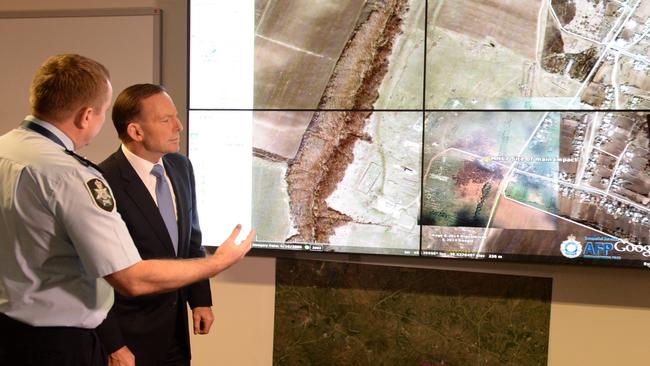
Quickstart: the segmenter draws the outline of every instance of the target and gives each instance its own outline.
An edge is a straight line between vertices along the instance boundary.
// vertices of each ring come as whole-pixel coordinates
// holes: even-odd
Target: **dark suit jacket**
[[[156,366],[162,364],[171,341],[178,341],[181,348],[189,358],[190,352],[186,303],[192,308],[199,306],[212,306],[209,282],[205,280],[169,293],[128,298],[115,292],[115,303],[104,322],[97,328],[97,332],[107,352],[111,353],[126,344],[135,355],[137,366]],[[173,245],[163,220],[154,201],[146,187],[126,158],[122,151],[120,149],[100,164],[104,176],[112,189],[118,210],[126,224],[142,259],[176,258]],[[178,258],[204,257],[205,253],[201,245],[201,236],[196,205],[194,173],[190,162],[185,156],[178,154],[168,154],[163,157],[163,163],[171,182],[175,195],[179,228]]]

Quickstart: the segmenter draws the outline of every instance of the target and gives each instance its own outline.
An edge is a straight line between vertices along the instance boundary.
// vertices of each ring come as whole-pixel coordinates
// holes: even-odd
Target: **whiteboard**
[[[0,88],[0,134],[4,134],[17,126],[30,111],[29,102],[29,87],[36,70],[49,56],[64,53],[76,53],[97,60],[109,69],[113,88],[113,101],[119,92],[130,85],[137,83],[161,83],[161,10],[154,8],[127,8],[116,9],[0,12],[0,44],[3,56],[0,60],[1,83]],[[118,148],[119,141],[111,120],[109,111],[104,128],[91,144],[78,152],[99,163]]]

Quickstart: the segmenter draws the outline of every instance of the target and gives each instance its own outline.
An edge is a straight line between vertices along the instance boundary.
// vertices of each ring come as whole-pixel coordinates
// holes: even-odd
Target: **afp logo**
[[[590,241],[585,243],[584,252],[585,257],[588,255],[592,256],[609,257],[609,253],[614,249],[614,245],[612,243],[603,241],[598,241],[592,242]]]
[[[579,257],[582,251],[582,246],[580,242],[576,240],[576,236],[571,235],[567,237],[567,240],[563,241],[560,248],[561,252],[565,257],[570,258],[575,258]]]

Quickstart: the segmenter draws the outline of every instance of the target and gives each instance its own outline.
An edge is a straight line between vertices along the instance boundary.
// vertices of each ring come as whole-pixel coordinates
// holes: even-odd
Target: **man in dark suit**
[[[138,84],[125,89],[116,99],[112,113],[112,118],[122,144],[117,151],[100,164],[104,175],[113,191],[117,208],[126,224],[140,254],[143,259],[166,258],[192,258],[205,256],[201,243],[201,233],[198,220],[193,170],[190,162],[185,156],[178,154],[181,125],[173,101],[162,86],[150,84]],[[205,280],[172,292],[130,298],[115,294],[115,304],[104,322],[97,331],[109,356],[109,365],[128,365],[149,366],[190,364],[190,349],[186,303],[192,308],[194,334],[208,334],[213,321],[209,282]]]

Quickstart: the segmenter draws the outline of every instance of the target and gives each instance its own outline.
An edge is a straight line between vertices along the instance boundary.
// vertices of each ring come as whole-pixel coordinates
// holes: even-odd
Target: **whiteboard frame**
[[[148,7],[135,7],[133,8],[115,8],[93,9],[76,9],[54,10],[16,11],[0,11],[0,19],[22,19],[45,18],[62,18],[85,17],[136,16],[145,16],[149,15],[153,16],[154,51],[152,57],[154,65],[152,79],[156,84],[162,84],[162,32],[161,19],[162,11],[160,8]]]

